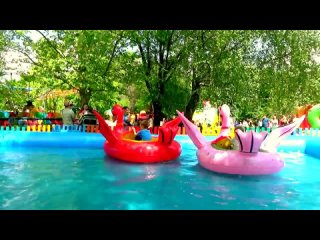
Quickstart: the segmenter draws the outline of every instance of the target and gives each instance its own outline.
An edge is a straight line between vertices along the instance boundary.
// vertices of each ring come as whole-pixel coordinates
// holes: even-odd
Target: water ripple
[[[0,149],[0,209],[128,209],[132,210],[141,209],[259,209],[320,209],[320,180],[319,176],[320,168],[320,160],[316,159],[298,152],[289,151],[283,147],[280,153],[285,159],[285,168],[278,174],[267,176],[257,176],[253,177],[224,175],[211,172],[201,167],[196,156],[196,149],[189,139],[179,136],[183,147],[182,155],[175,161],[159,164],[146,165],[125,163],[106,157],[103,150],[91,149],[9,149]]]

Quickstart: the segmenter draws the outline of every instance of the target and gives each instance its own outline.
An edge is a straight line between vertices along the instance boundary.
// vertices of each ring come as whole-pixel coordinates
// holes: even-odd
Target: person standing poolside
[[[130,122],[130,111],[128,107],[126,106],[125,105],[122,109],[124,110],[124,115],[123,119],[124,123],[123,121],[124,126],[132,126],[132,124]]]
[[[70,102],[69,101],[65,101],[64,104],[65,108],[61,111],[62,118],[63,120],[63,124],[66,125],[72,125],[74,124],[75,116],[75,115],[70,106]]]
[[[116,125],[116,120],[115,122],[113,121],[112,120],[111,116],[110,115],[106,115],[105,120],[105,121],[109,127],[113,130],[113,129]]]
[[[27,103],[23,108],[23,112],[26,112],[26,110],[29,110],[29,113],[34,110],[35,106],[34,106],[32,101],[30,100],[28,100]]]
[[[269,118],[265,117],[267,116],[265,115],[262,120],[262,127],[266,129],[269,127],[269,120],[270,122]]]
[[[88,109],[85,111],[83,113],[80,119],[79,120],[79,125],[83,124],[90,125],[97,125],[97,119],[95,115],[94,116],[92,107],[88,106]]]
[[[287,125],[288,123],[288,121],[285,115],[283,115],[279,122],[279,126],[281,127]]]
[[[272,127],[273,128],[277,128],[279,126],[277,117],[275,116],[274,115],[271,121]]]
[[[26,117],[31,117],[33,118],[35,113],[37,110],[38,109],[34,106],[32,101],[30,100],[28,100],[26,105],[23,108],[23,116]]]
[[[85,113],[86,115],[89,108],[88,104],[84,104],[80,110],[79,113],[79,118],[81,118]]]

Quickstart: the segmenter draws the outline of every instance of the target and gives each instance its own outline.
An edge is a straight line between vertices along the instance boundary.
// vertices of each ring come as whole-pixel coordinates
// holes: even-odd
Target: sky
[[[6,63],[6,67],[5,74],[0,80],[0,81],[15,79],[19,79],[22,72],[27,72],[32,64],[23,61],[27,58],[24,55],[18,52],[10,50],[4,54],[4,58]],[[34,30],[30,30],[29,35],[33,41],[37,41],[42,37],[38,32]]]
[[[41,38],[43,37],[38,32],[34,30],[30,30],[30,34],[29,35],[33,41],[37,41]]]

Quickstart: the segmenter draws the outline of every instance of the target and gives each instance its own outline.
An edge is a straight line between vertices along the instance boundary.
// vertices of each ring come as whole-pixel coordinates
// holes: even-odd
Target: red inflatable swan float
[[[97,111],[93,111],[99,122],[101,135],[102,134],[107,140],[104,145],[104,149],[105,153],[113,158],[129,162],[142,163],[151,163],[164,162],[176,159],[181,155],[181,147],[179,143],[174,140],[178,130],[178,125],[181,121],[179,117],[171,121],[167,122],[161,127],[159,129],[159,133],[158,137],[152,137],[152,141],[140,141],[134,140],[134,135],[131,131],[125,130],[123,124],[124,112],[121,106],[117,104],[113,107],[112,111],[113,115],[117,117],[117,124],[112,131],[103,118]]]

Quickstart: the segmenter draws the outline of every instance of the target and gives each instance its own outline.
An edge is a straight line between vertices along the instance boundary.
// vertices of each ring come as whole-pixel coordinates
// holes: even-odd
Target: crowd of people
[[[123,121],[124,127],[131,128],[136,136],[136,140],[151,140],[151,133],[150,131],[153,127],[154,115],[143,110],[138,113],[131,113],[129,107],[125,106],[122,108],[124,112]],[[84,124],[91,125],[97,125],[98,121],[93,113],[93,109],[87,104],[83,104],[78,113],[73,103],[69,101],[64,101],[64,109],[61,111],[62,125],[73,125],[75,124],[80,125]],[[244,119],[240,121],[234,121],[234,127],[251,128],[275,128],[287,125],[295,121],[295,115],[288,117],[284,115],[279,119],[275,115],[270,118],[265,115],[260,119]],[[25,119],[35,117],[35,113],[38,112],[44,111],[43,107],[36,108],[31,100],[28,100],[22,110],[22,118],[18,122],[19,125],[30,125],[31,121]],[[116,125],[117,121],[109,110],[104,113],[105,122],[112,128]],[[9,117],[17,117],[19,112],[16,110],[11,113]],[[193,122],[202,130],[203,125],[199,122]],[[221,121],[216,123],[217,127],[221,125]],[[135,127],[142,129],[137,133]]]
[[[151,131],[150,131],[153,127],[153,115],[143,110],[138,114],[139,113],[131,113],[130,109],[126,106],[125,106],[121,109],[124,111],[123,122],[124,128],[126,128],[132,130],[135,136],[135,140],[137,140],[148,141],[152,139]],[[116,125],[116,123],[117,119],[113,119],[113,121],[110,120],[112,113],[108,112],[105,114],[108,116],[106,120],[107,124],[112,127]],[[136,132],[136,126],[140,127],[140,131]]]
[[[66,125],[81,124],[97,124],[97,121],[95,117],[92,112],[92,108],[85,104],[83,106],[80,110],[76,115],[77,109],[71,101],[64,101],[64,109],[60,112],[56,113],[50,112],[46,113],[44,108],[40,106],[41,107],[36,107],[31,100],[27,100],[25,107],[24,105],[21,112],[16,108],[10,112],[8,120],[8,125],[16,125],[23,126],[30,125],[28,126],[38,125],[43,123],[50,124],[62,124]],[[5,120],[2,120],[1,125],[4,125]]]
[[[290,124],[296,120],[297,119],[295,114],[293,114],[288,116],[284,115],[278,118],[276,115],[269,117],[265,114],[260,120],[259,118],[255,119],[248,118],[246,119],[241,119],[239,120],[233,117],[232,118],[232,126],[236,128],[242,127],[240,128],[242,129],[253,128],[257,128],[272,129],[284,126]],[[203,128],[206,127],[220,127],[222,124],[221,119],[219,118],[215,120],[212,118],[213,119],[209,119],[209,123],[205,120],[200,121],[199,119],[194,119],[196,120],[192,121],[195,125],[199,127],[201,132],[202,132]],[[214,104],[215,108],[219,109],[216,104]]]
[[[72,125],[74,124],[81,125],[85,124],[90,125],[97,125],[98,121],[93,113],[93,108],[87,104],[84,104],[78,113],[76,115],[76,111],[73,109],[73,105],[72,102],[66,101],[64,103],[64,107],[65,107],[61,112],[63,123],[65,125]]]
[[[140,140],[147,141],[152,139],[150,130],[153,126],[153,118],[152,114],[148,113],[145,111],[141,111],[139,114],[135,113],[130,114],[130,110],[126,105],[122,109],[124,112],[123,120],[123,124],[125,128],[130,128],[135,135],[135,140]],[[62,120],[64,125],[84,124],[91,125],[97,125],[98,121],[93,113],[93,109],[88,104],[84,104],[77,115],[77,117],[75,113],[72,109],[72,104],[68,101],[64,101],[64,108],[61,112]],[[117,118],[116,120],[110,111],[106,111],[104,115],[105,121],[112,129],[117,123]],[[137,133],[135,126],[137,126],[141,129]]]
[[[254,120],[250,119],[245,119],[241,121],[237,122],[236,120],[235,125],[235,126],[239,126],[238,125],[242,126],[246,128],[252,128],[252,127],[256,128],[256,127],[268,129],[266,128],[275,128],[284,126],[290,124],[296,120],[296,118],[293,114],[291,117],[288,117],[284,115],[279,119],[275,115],[270,118],[265,115],[262,119],[258,119]]]
[[[36,108],[31,100],[27,100],[26,105],[22,108],[22,112],[16,107],[9,113],[9,117],[8,122],[9,125],[13,125],[17,124],[21,126],[24,125],[34,125],[38,124],[38,121],[34,119],[41,117],[42,119],[44,115],[44,108],[42,107]],[[0,125],[4,125],[5,120],[4,122],[3,119],[0,123]]]

